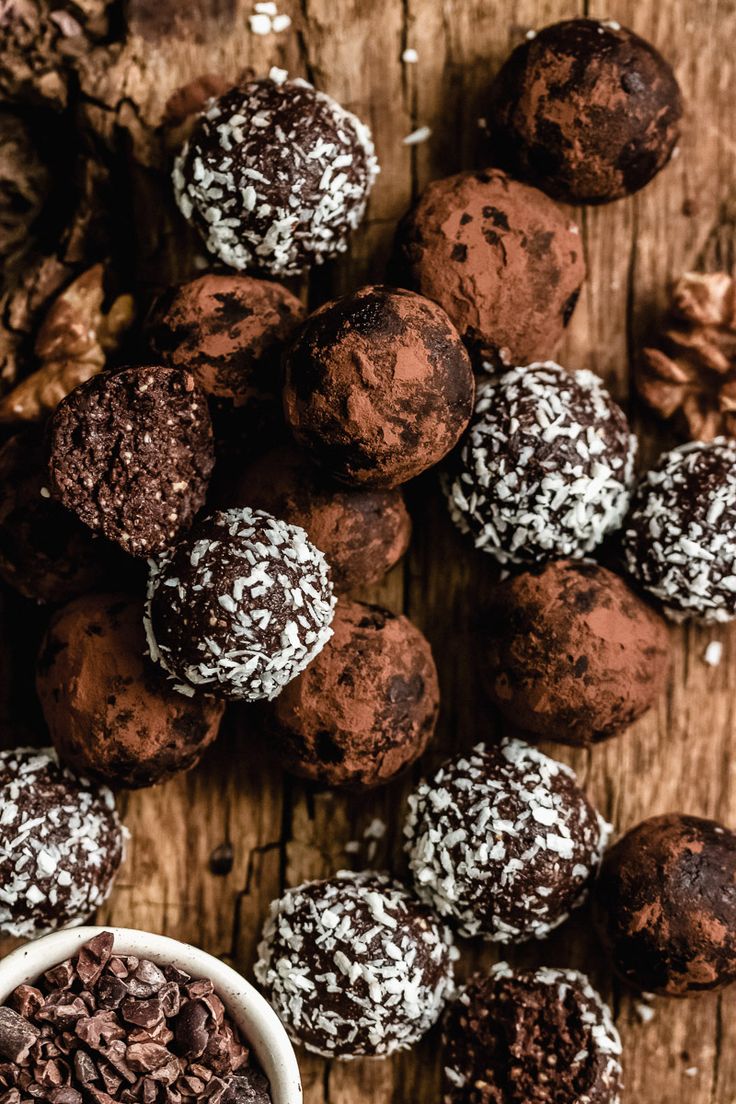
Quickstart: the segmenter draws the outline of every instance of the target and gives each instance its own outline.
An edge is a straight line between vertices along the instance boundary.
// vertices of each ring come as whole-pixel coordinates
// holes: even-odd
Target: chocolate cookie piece
[[[54,745],[62,760],[76,769],[112,785],[134,788],[157,784],[196,764],[217,735],[224,708],[223,704],[202,694],[187,698],[172,689],[164,674],[146,659],[142,604],[123,594],[89,594],[72,602],[53,617],[42,646],[37,668],[37,690]]]
[[[619,1104],[622,1085],[621,1042],[610,1012],[585,975],[573,970],[544,967],[537,970],[515,971],[503,961],[493,966],[487,976],[474,975],[449,1008],[443,1024],[446,1091],[443,1104]]]
[[[595,915],[601,935],[618,973],[635,988],[681,998],[703,991],[718,990],[736,980],[736,834],[714,821],[674,813],[647,819],[626,833],[607,854],[594,894]]]
[[[208,251],[233,268],[259,270],[276,275],[294,275],[346,249],[348,237],[361,221],[371,187],[379,170],[370,131],[361,121],[330,97],[301,79],[277,81],[271,78],[246,82],[208,103],[176,162],[173,177],[176,199],[183,216],[200,231]]]
[[[483,676],[489,695],[508,721],[539,738],[583,746],[613,737],[648,710],[663,688],[669,666],[669,635],[665,621],[633,592],[620,577],[591,561],[553,561],[538,571],[522,573],[497,585],[485,617]]]
[[[49,428],[49,475],[52,494],[93,530],[102,533],[132,555],[147,556],[168,547],[188,528],[204,500],[214,461],[211,424],[206,398],[189,373],[170,367],[136,367],[98,375],[75,389],[57,406]]]
[[[435,1023],[452,988],[454,950],[450,931],[424,906],[386,876],[372,872],[356,873],[343,870],[328,880],[309,882],[286,891],[281,899],[273,902],[264,929],[254,974],[292,1039],[308,1050],[328,1058],[383,1057],[416,1043]]]
[[[417,894],[443,917],[448,917],[462,935],[507,943],[548,936],[585,897],[599,865],[611,829],[590,804],[571,769],[518,740],[505,740],[498,746],[479,745],[466,755],[459,754],[444,764],[431,780],[422,782],[409,798],[409,811],[403,832]]]
[[[474,385],[470,361],[455,329],[442,308],[415,293],[372,284],[320,308],[309,317],[286,354],[285,415],[296,440],[337,479],[348,484],[391,488],[407,481],[438,462],[457,443],[472,413]]]
[[[679,138],[683,106],[680,90],[671,67],[654,47],[618,23],[575,18],[545,27],[516,48],[499,72],[492,87],[488,115],[493,156],[504,167],[561,200],[572,203],[605,203],[637,191],[649,182],[669,160]]]
[[[524,365],[553,354],[573,313],[586,272],[582,242],[577,225],[543,193],[516,181],[498,169],[461,173],[429,184],[416,205],[401,222],[397,235],[397,265],[401,281],[442,306],[472,353],[496,366]]]
[[[332,627],[334,635],[311,665],[285,688],[264,716],[263,724],[286,768],[317,782],[339,787],[362,788],[383,784],[402,772],[423,753],[434,731],[439,707],[439,689],[436,669],[428,641],[408,619],[375,606],[343,599],[338,602]]]

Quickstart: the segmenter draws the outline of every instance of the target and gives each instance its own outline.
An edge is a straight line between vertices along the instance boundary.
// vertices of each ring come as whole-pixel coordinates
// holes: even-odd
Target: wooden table
[[[616,397],[628,403],[631,358],[664,305],[669,281],[685,269],[733,265],[736,236],[736,2],[730,0],[406,0],[280,0],[294,24],[283,33],[257,38],[248,29],[252,4],[239,0],[128,0],[128,34],[113,18],[109,38],[61,62],[64,95],[38,67],[15,99],[67,100],[60,119],[94,138],[94,156],[114,180],[115,246],[142,291],[193,272],[194,242],[182,233],[163,170],[177,132],[159,128],[171,93],[202,73],[234,78],[248,67],[264,75],[273,63],[310,78],[372,124],[382,168],[366,222],[346,259],[314,275],[309,293],[313,302],[382,277],[396,221],[428,180],[474,165],[484,91],[502,59],[530,28],[576,14],[616,18],[659,46],[674,64],[689,110],[679,155],[649,188],[631,200],[577,212],[588,258],[588,279],[559,359],[571,367],[589,367],[607,379]],[[245,711],[229,719],[221,740],[198,770],[158,789],[131,794],[122,801],[133,839],[116,891],[98,919],[167,933],[226,956],[249,974],[267,904],[283,887],[354,864],[402,869],[401,830],[404,796],[418,775],[359,799],[314,791],[280,774],[262,753]],[[678,810],[736,823],[735,707],[736,649],[732,630],[675,630],[675,662],[667,692],[654,710],[624,736],[590,753],[553,752],[576,766],[591,795],[619,832],[651,813]],[[408,613],[431,639],[439,665],[443,697],[438,735],[422,766],[427,770],[449,753],[497,734],[498,723],[480,691],[474,632],[494,573],[493,564],[453,530],[432,476],[407,490],[416,528],[410,554],[382,585],[362,596]],[[513,962],[583,966],[612,1002],[625,1045],[626,1097],[631,1104],[732,1104],[736,1099],[736,991],[689,1002],[655,1001],[650,1022],[643,1022],[637,1000],[614,985],[583,913],[546,943],[509,952]],[[415,1051],[385,1062],[327,1063],[301,1056],[307,1104],[438,1104],[441,1059],[434,1034]],[[629,410],[643,435],[643,458],[653,457],[667,439],[631,398]],[[233,845],[230,873],[213,873],[210,855],[222,843]],[[494,949],[472,947],[463,954],[462,971],[495,958]],[[715,638],[725,644],[720,667],[703,663],[704,647]],[[401,139],[424,124],[433,130],[428,142],[407,147]],[[15,744],[14,706],[7,704],[3,740]],[[418,64],[401,63],[401,52],[410,45],[418,51]],[[81,10],[103,8],[102,0],[84,0]]]

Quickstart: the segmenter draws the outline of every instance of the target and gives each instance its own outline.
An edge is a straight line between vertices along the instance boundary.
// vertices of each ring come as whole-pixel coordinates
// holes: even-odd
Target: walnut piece
[[[691,440],[710,440],[721,434],[736,436],[736,280],[725,271],[704,274],[687,273],[676,283],[664,328],[656,346],[645,348],[636,367],[636,386],[643,399],[664,419],[676,418],[683,426]]]

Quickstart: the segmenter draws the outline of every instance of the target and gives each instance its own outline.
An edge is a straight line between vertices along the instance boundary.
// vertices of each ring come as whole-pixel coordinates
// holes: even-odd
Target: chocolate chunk
[[[114,938],[110,932],[102,932],[81,948],[77,960],[76,969],[79,976],[85,986],[93,986],[99,979],[104,968],[111,956]]]
[[[186,1057],[200,1057],[204,1052],[211,1036],[206,1027],[211,1018],[209,1010],[201,1001],[190,1001],[182,1008],[175,1022],[175,1037],[177,1052]]]
[[[244,1074],[240,1074],[231,1078],[225,1095],[223,1099],[223,1104],[270,1104],[270,1098],[267,1079],[259,1071],[251,1070]]]
[[[0,1012],[0,1055],[14,1063],[23,1064],[27,1060],[31,1048],[38,1038],[40,1032],[10,1007],[1,1007]]]
[[[74,1053],[74,1072],[76,1077],[82,1084],[86,1084],[99,1078],[99,1073],[92,1058],[83,1050],[79,1049]]]
[[[121,1008],[123,1019],[127,1022],[134,1024],[146,1029],[151,1029],[161,1022],[164,1016],[161,997],[157,995],[147,1000],[128,999],[124,1001]]]
[[[97,995],[100,1006],[105,1009],[116,1009],[127,995],[128,991],[127,987],[121,979],[109,974],[105,974],[100,978],[97,988]]]

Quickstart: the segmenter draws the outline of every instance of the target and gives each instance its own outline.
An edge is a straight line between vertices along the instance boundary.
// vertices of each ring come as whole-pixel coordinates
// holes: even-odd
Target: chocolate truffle
[[[401,222],[397,237],[397,264],[402,281],[442,305],[471,352],[497,366],[522,365],[553,354],[573,313],[585,274],[583,247],[578,228],[546,195],[505,175],[501,170],[462,173],[429,184],[412,211]]]
[[[287,890],[281,899],[273,902],[264,929],[254,974],[292,1039],[325,1058],[383,1057],[414,1044],[434,1025],[452,988],[454,950],[450,931],[399,885],[380,873],[343,871],[328,880],[310,882]]]
[[[449,917],[461,934],[505,943],[545,937],[581,903],[597,870],[611,829],[590,804],[571,769],[518,740],[505,740],[498,746],[480,744],[467,755],[461,754],[446,762],[430,781],[423,781],[409,798],[409,812],[404,830],[407,851],[417,893],[443,917]]]
[[[138,367],[97,375],[71,392],[58,406],[49,425],[49,475],[52,494],[94,531],[102,533],[133,555],[147,556],[165,548],[190,526],[194,516],[203,504],[214,461],[211,423],[206,398],[189,373],[170,367]]]
[[[663,688],[669,665],[669,636],[666,623],[616,575],[591,561],[555,561],[538,570],[507,579],[496,587],[485,619],[484,676],[490,696],[508,721],[539,737],[582,746],[614,736],[647,711]]]
[[[173,691],[164,674],[146,660],[142,604],[122,594],[90,594],[76,600],[55,615],[47,631],[38,660],[37,689],[52,740],[62,760],[75,769],[114,785],[129,787],[151,786],[193,766],[216,736],[225,706],[212,698],[199,695],[188,698]]]
[[[330,565],[335,590],[346,591],[380,581],[407,551],[411,533],[411,522],[401,491],[396,489],[349,488],[336,484],[298,448],[289,445],[279,447],[256,459],[241,471],[233,487],[223,496],[228,505],[249,506],[267,511],[305,529],[311,542],[324,553]]]
[[[444,1104],[619,1104],[622,1085],[621,1042],[610,1012],[585,975],[573,970],[544,967],[536,970],[515,971],[503,961],[493,966],[487,976],[475,975],[448,1010],[444,1023],[444,1064],[447,1090]]]
[[[315,658],[330,638],[335,600],[326,559],[308,540],[304,530],[276,519],[266,512],[244,508],[216,512],[204,518],[176,548],[151,561],[145,622],[150,655],[177,681],[176,689],[186,695],[202,689],[235,700],[272,699]]]
[[[646,185],[667,163],[679,138],[683,107],[680,91],[672,69],[653,46],[617,23],[577,18],[547,26],[516,48],[499,72],[492,87],[488,115],[494,158],[507,169],[567,203],[604,203],[631,194]]]
[[[438,462],[455,446],[471,416],[475,385],[469,359],[455,329],[440,306],[410,291],[370,285],[320,308],[309,317],[286,355],[285,414],[295,437],[334,477],[348,484],[395,488]]]
[[[337,605],[332,626],[334,635],[317,658],[280,693],[263,722],[286,768],[317,782],[334,786],[364,788],[386,783],[421,756],[434,731],[439,707],[439,689],[436,670],[429,642],[407,617],[395,615],[377,606],[342,599]]]
[[[677,621],[693,618],[706,622],[726,622],[736,617],[736,442],[726,438],[717,438],[710,442],[694,442],[665,453],[644,477],[639,485],[624,535],[624,552],[628,570],[653,596],[660,600],[668,617]]]
[[[680,998],[703,991],[720,989],[736,980],[736,834],[713,821],[674,813],[647,819],[626,833],[607,854],[594,895],[595,913],[601,935],[610,952],[614,967],[623,978],[637,988]]]
[[[173,177],[176,200],[183,215],[199,230],[209,252],[234,269],[257,269],[276,275],[294,275],[345,250],[350,232],[360,224],[378,167],[370,131],[361,121],[330,97],[301,79],[284,81],[262,78],[231,89],[207,105],[176,162]]]
[[[0,856],[0,930],[17,937],[30,938],[63,926],[82,923],[107,897],[123,857],[126,832],[118,818],[112,793],[104,786],[92,786],[85,778],[59,766],[54,751],[25,748],[0,752]]]
[[[546,362],[512,370],[481,385],[473,418],[447,489],[451,515],[460,528],[471,533],[477,547],[494,556],[499,563],[532,563],[556,558],[584,556],[621,524],[628,508],[637,441],[630,433],[626,418],[594,374],[586,370],[568,372],[557,364]]]

